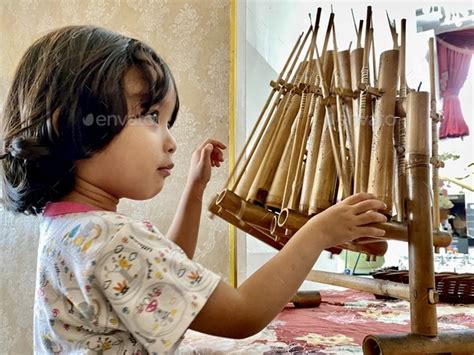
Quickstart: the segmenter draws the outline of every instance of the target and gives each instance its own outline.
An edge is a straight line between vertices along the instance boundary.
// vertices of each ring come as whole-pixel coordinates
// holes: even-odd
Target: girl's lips
[[[166,168],[161,168],[157,170],[159,171],[158,172],[165,177],[171,175],[171,170]]]
[[[171,175],[171,169],[173,169],[174,165],[175,164],[171,164],[165,167],[162,167],[157,169],[160,173],[162,175],[166,177],[167,176]]]

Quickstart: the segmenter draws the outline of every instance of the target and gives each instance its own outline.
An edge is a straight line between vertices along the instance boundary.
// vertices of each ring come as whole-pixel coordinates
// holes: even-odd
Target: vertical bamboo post
[[[364,48],[355,48],[350,54],[350,58],[351,88],[354,94],[359,94],[359,85],[361,82],[361,73]],[[352,107],[354,127],[354,144],[356,156],[357,161],[357,152],[360,120],[359,109],[359,98],[357,95],[352,101]],[[358,184],[354,183],[354,189],[356,190],[357,185]]]
[[[436,310],[437,294],[435,290],[433,244],[432,228],[430,206],[430,150],[429,131],[430,127],[429,116],[429,94],[425,92],[413,92],[407,95],[407,131],[408,135],[407,144],[407,212],[409,255],[410,305],[411,327],[412,333],[427,336],[437,336],[437,323]]]
[[[343,96],[337,92],[341,90],[340,70],[339,66],[335,25],[333,25],[332,32],[333,43],[334,79],[334,86],[336,94],[336,116],[338,129],[339,139],[340,158],[342,170],[343,192],[343,198],[344,198],[351,194],[352,190],[351,185],[353,169],[351,168],[351,164],[353,161],[351,152],[352,146],[350,129],[344,113],[343,104]],[[349,147],[349,151],[346,147],[346,141]]]
[[[373,138],[370,165],[368,191],[374,194],[386,204],[387,210],[383,212],[391,216],[392,204],[392,195],[394,164],[394,146],[393,142],[394,132],[394,119],[398,77],[398,72],[399,50],[389,50],[382,53],[380,59],[380,68],[378,82],[378,89],[384,94],[377,100],[373,122]]]
[[[436,100],[435,77],[435,66],[434,43],[434,38],[429,38],[429,53],[430,75],[430,116],[432,120],[432,165],[433,163],[432,172],[433,205],[432,209],[433,217],[433,226],[435,230],[438,230],[440,225],[439,200],[439,173],[438,169],[442,166],[438,154],[438,127],[439,117],[436,111]]]
[[[406,60],[405,52],[406,50],[406,19],[402,19],[401,24],[401,36],[399,58],[399,78],[400,82],[399,97],[397,101],[398,110],[397,115],[396,135],[397,137],[396,141],[397,169],[397,192],[396,196],[397,216],[398,221],[403,222],[405,218],[404,213],[404,203],[406,192],[406,174],[405,157],[406,135],[406,114],[404,107],[406,99],[407,91],[405,72]]]
[[[366,89],[369,84],[369,62],[370,46],[372,39],[371,21],[372,15],[372,11],[370,6],[368,6],[365,24],[366,28],[365,33],[365,42],[362,54],[360,81],[356,84],[363,83],[364,89],[360,92],[358,113],[359,121],[356,156],[354,183],[354,188],[355,192],[363,192],[367,191],[370,160],[370,150],[372,139],[372,126],[370,125],[371,117],[371,98]]]

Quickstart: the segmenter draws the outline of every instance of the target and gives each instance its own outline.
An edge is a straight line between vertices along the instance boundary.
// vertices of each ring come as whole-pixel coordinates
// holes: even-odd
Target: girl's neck
[[[103,210],[112,211],[116,212],[119,199],[113,195],[94,185],[82,178],[76,175],[76,183],[74,189],[67,195],[63,197],[60,201],[76,202],[90,205],[98,209]]]

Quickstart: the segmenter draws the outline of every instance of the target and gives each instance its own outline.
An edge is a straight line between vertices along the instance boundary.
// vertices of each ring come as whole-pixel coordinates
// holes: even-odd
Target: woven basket
[[[474,304],[474,274],[470,273],[464,273],[460,274],[448,272],[444,272],[442,273],[435,273],[435,277],[436,289],[438,293],[440,302],[462,304]],[[409,282],[409,273],[407,270],[401,271],[390,269],[386,270],[376,271],[372,273],[373,278],[408,284]],[[385,296],[375,295],[377,299],[393,299],[395,298]]]

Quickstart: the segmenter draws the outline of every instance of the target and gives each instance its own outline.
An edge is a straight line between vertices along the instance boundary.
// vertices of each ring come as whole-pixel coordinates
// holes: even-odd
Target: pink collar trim
[[[86,204],[75,202],[63,201],[58,202],[51,202],[47,204],[43,212],[43,216],[48,217],[72,213],[88,212],[89,211],[100,210],[95,207]]]

